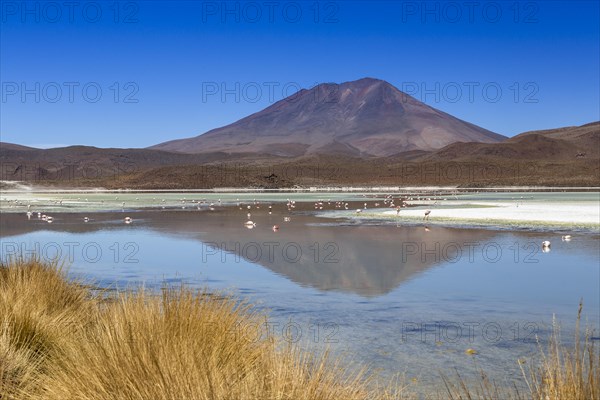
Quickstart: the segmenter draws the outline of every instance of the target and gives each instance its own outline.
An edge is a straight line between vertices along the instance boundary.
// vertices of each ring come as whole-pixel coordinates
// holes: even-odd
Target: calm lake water
[[[52,225],[33,216],[29,220],[24,213],[3,213],[0,220],[1,255],[4,260],[12,255],[36,251],[44,259],[66,259],[72,274],[90,278],[102,286],[123,287],[142,284],[155,289],[168,282],[228,291],[244,298],[270,314],[271,325],[255,334],[271,334],[312,347],[333,349],[335,353],[380,370],[384,377],[399,373],[423,382],[439,381],[439,372],[451,374],[455,366],[465,375],[482,368],[499,381],[520,375],[517,360],[537,353],[536,337],[543,341],[551,331],[553,314],[562,325],[565,341],[570,339],[580,299],[584,300],[584,318],[589,326],[599,329],[600,236],[596,233],[579,232],[568,242],[561,241],[562,232],[473,229],[360,221],[342,218],[322,218],[315,215],[311,206],[288,211],[284,203],[285,193],[261,199],[260,209],[250,201],[241,206],[217,207],[212,211],[196,207],[96,212],[91,207],[53,214]],[[543,252],[540,247],[543,240],[552,240],[551,252]],[[245,228],[249,203],[254,229]],[[473,357],[464,353],[469,347],[479,352]],[[266,201],[273,201],[273,213],[269,215]],[[124,224],[124,216],[133,217],[133,224]]]

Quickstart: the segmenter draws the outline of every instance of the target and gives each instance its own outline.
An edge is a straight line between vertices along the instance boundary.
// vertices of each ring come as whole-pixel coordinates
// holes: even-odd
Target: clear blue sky
[[[194,136],[234,121],[259,110],[301,88],[325,82],[343,82],[367,76],[384,79],[436,108],[488,129],[509,136],[529,130],[584,124],[600,119],[600,10],[598,1],[477,1],[435,2],[407,1],[392,2],[326,1],[319,2],[271,1],[239,2],[79,1],[72,7],[69,2],[26,2],[1,0],[0,69],[2,85],[0,140],[42,147],[81,144],[103,147],[144,147],[171,139]]]

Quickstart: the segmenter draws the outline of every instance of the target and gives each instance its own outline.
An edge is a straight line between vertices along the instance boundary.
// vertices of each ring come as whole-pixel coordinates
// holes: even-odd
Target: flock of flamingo
[[[409,201],[432,201],[432,198],[417,196],[412,197],[408,196],[395,198],[390,193],[384,197],[381,204],[378,200],[372,201],[375,208],[383,207],[396,209],[396,215],[399,216],[402,209],[410,206]],[[221,206],[223,204],[220,198],[216,203],[212,202],[209,203],[206,199],[194,200],[195,199],[187,200],[185,197],[179,200],[182,204],[181,208],[185,209],[190,206],[201,210],[203,206],[207,206],[208,210],[215,211],[217,206]],[[241,202],[238,197],[237,204],[240,210],[246,209],[247,213],[247,219],[244,224],[246,228],[251,229],[255,228],[256,224],[251,218],[251,211],[253,205],[256,209],[260,209],[261,203],[254,198],[253,203],[247,205]],[[320,199],[314,203],[314,209],[320,211],[331,207],[332,203],[331,199],[325,200]],[[7,200],[15,206],[22,206],[26,205],[27,209],[26,214],[29,220],[35,213],[31,209],[32,205],[24,203],[18,200]],[[333,202],[333,209],[342,210],[348,210],[350,205],[347,201],[341,200]],[[53,223],[54,219],[52,216],[37,212],[37,218],[48,223]],[[288,198],[286,205],[288,211],[290,212],[296,208],[296,201]],[[541,243],[542,251],[549,252],[551,247],[550,241],[546,240]],[[359,214],[368,209],[368,203],[364,202],[362,208],[357,208],[354,213]],[[430,216],[432,211],[429,209],[424,210],[423,221],[429,221]],[[123,220],[124,224],[129,224],[133,223],[133,219],[127,215]],[[571,241],[572,235],[562,235],[561,240],[565,242]],[[163,210],[167,207],[166,199],[161,199],[159,203]],[[54,205],[63,206],[63,199],[51,201]],[[281,227],[277,224],[272,226],[272,231],[278,231]],[[433,199],[435,205],[448,199],[445,198],[437,200]],[[268,214],[271,215],[273,206],[272,204],[268,204]],[[126,202],[121,202],[121,210],[125,211]],[[90,221],[89,217],[85,216],[82,221],[86,223]],[[290,222],[291,218],[285,215],[284,222]],[[157,198],[154,196],[153,201],[158,202]],[[76,199],[81,202],[81,197]],[[104,199],[99,201],[104,204]],[[364,193],[362,197],[368,197]],[[525,199],[521,195],[520,200]],[[139,201],[138,196],[135,201]],[[430,231],[427,227],[425,231]],[[86,197],[85,202],[89,201]],[[118,195],[115,200],[119,199]]]

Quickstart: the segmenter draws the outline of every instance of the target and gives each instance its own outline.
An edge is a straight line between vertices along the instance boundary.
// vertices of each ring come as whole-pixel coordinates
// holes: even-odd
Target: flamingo
[[[543,241],[542,244],[542,250],[545,254],[546,253],[550,251],[551,243],[548,241]]]

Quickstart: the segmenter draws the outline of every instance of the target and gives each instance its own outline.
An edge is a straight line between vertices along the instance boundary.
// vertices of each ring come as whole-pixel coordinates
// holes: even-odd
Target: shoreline
[[[242,186],[185,189],[159,188],[145,189],[127,188],[109,189],[102,187],[75,187],[51,185],[39,185],[26,181],[12,181],[0,180],[0,193],[15,194],[32,194],[39,193],[43,194],[62,193],[223,193],[288,192],[292,193],[317,192],[327,193],[338,192],[354,192],[387,193],[391,192],[398,193],[432,193],[439,192],[447,194],[447,192],[456,193],[501,192],[499,193],[538,192],[600,192],[600,186],[533,186],[529,185],[519,186],[500,186],[462,187],[458,185],[415,185],[411,186],[401,185],[370,185],[366,184],[344,185],[331,184],[327,185],[297,185],[289,187],[270,188]],[[15,188],[9,188],[5,186],[12,186]]]
[[[396,210],[386,210],[368,209],[356,214],[356,210],[322,216],[329,217],[345,217],[354,220],[375,220],[392,222],[440,226],[463,227],[481,227],[519,229],[534,229],[538,228],[573,231],[579,232],[583,231],[600,232],[600,208],[597,203],[586,201],[579,204],[572,202],[562,203],[558,202],[546,203],[537,202],[527,203],[490,201],[490,202],[473,201],[473,202],[454,201],[446,203],[442,206],[420,204],[415,207],[402,209],[398,216]],[[432,211],[425,220],[424,215],[427,210]]]
[[[383,201],[385,194],[393,191],[369,192],[297,192],[287,198],[302,204],[298,209],[322,218],[344,218],[354,221],[369,220],[403,224],[461,227],[490,227],[494,228],[559,230],[567,232],[590,231],[596,233],[600,231],[600,193],[592,192],[566,193],[558,192],[540,192],[536,195],[521,195],[515,192],[452,193],[441,192],[438,188],[438,193],[427,192],[411,194],[395,192],[394,198],[403,197],[409,206],[397,212],[396,207],[391,207]],[[181,199],[180,192],[167,192],[161,197],[150,197],[149,192],[135,197],[135,192],[123,192],[118,196],[109,198],[105,192],[75,192],[61,196],[57,193],[9,193],[2,191],[0,213],[22,213],[42,211],[49,213],[111,212],[168,211],[207,212],[214,201],[216,208],[225,208],[258,200],[261,204],[283,204],[286,200],[286,192],[261,192],[248,190],[247,192],[202,192],[202,198],[195,196]],[[346,202],[346,209],[334,206],[336,201]],[[313,208],[311,203],[320,202],[323,207],[318,210]],[[424,219],[426,211],[430,211],[428,216]],[[328,201],[319,196],[329,197]],[[87,196],[76,197],[80,193]]]

